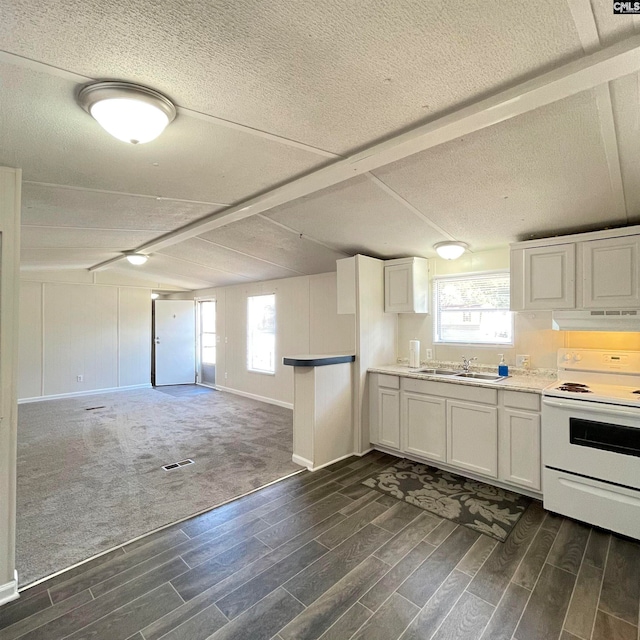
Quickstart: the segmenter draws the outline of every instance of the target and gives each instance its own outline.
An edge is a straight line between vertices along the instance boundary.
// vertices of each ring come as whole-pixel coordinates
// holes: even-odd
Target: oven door
[[[542,445],[543,465],[548,468],[571,473],[634,489],[640,489],[640,407],[635,408],[562,398],[544,397],[542,409]]]

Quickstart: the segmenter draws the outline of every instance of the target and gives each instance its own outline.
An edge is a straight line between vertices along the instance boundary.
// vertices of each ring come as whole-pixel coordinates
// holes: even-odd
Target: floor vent
[[[90,407],[85,409],[85,410],[90,411],[101,409],[105,408],[105,406],[98,406],[94,407]]]
[[[186,459],[176,463],[172,463],[167,465],[164,465],[162,468],[165,470],[170,470],[174,469],[193,464],[196,463],[191,459]]]

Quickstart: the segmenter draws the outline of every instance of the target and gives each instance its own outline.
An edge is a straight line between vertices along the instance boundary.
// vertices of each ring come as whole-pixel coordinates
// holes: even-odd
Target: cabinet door
[[[541,454],[540,431],[540,414],[509,409],[502,409],[500,417],[500,445],[499,449],[500,479],[504,481],[537,490],[541,489]]]
[[[575,244],[563,244],[546,247],[540,247],[525,249],[524,254],[524,296],[523,305],[524,309],[542,309],[546,310],[569,309],[575,308]]]
[[[413,270],[411,262],[402,264],[390,265],[385,265],[384,271],[385,275],[385,312],[389,313],[400,312],[409,312],[413,311]]]
[[[446,461],[446,400],[441,398],[403,391],[401,400],[402,404],[401,424],[403,438],[402,451],[414,454],[435,460]]]
[[[636,236],[595,240],[582,243],[583,261],[583,307],[588,308],[637,308],[640,304],[639,271],[640,237]]]
[[[452,465],[481,474],[496,478],[498,474],[498,423],[497,408],[478,404],[453,400],[447,400],[447,462]]]
[[[400,390],[378,387],[378,443],[384,446],[399,449],[400,447]]]

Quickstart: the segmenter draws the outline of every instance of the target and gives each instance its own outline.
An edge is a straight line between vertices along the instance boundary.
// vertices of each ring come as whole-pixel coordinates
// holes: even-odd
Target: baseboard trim
[[[219,385],[215,385],[215,389],[256,400],[288,409],[293,410],[293,403],[289,403],[266,397]]]
[[[316,471],[353,456],[362,456],[366,454],[349,453],[349,454],[344,455],[318,466],[313,466],[312,462],[295,454],[292,455],[292,461],[296,464],[298,464],[302,466],[306,466],[309,471]],[[368,450],[372,451],[373,449]]]
[[[14,571],[14,579],[6,584],[0,585],[0,606],[7,603],[19,598],[18,585],[18,576],[17,571]]]
[[[23,404],[58,399],[77,397],[122,391],[125,391],[139,389],[148,389],[152,388],[151,382],[146,384],[107,388],[60,394],[56,394],[18,399],[17,404]]]
[[[372,447],[360,453],[357,452],[350,455],[355,455],[361,457],[362,457],[375,450],[373,447]]]
[[[314,471],[313,464],[311,461],[304,458],[293,453],[292,458],[292,462],[301,466],[306,467],[310,471]]]

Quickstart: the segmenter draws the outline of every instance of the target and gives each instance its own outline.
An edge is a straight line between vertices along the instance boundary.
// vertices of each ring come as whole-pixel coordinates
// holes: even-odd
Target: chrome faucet
[[[462,362],[463,360],[462,367],[464,372],[468,373],[470,370],[471,364],[473,361],[477,361],[477,357],[467,358],[464,356],[462,356]]]

